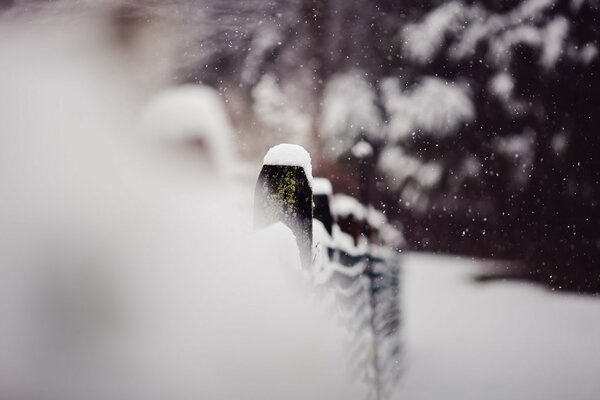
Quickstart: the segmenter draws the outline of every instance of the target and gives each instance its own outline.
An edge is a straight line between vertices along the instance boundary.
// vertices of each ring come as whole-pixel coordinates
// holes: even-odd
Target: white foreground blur
[[[112,41],[110,22],[81,15],[73,20],[9,26],[2,28],[11,35],[0,35],[0,111],[0,183],[0,398],[11,400],[127,400],[364,398],[344,373],[343,334],[302,283],[295,241],[290,231],[279,224],[255,235],[250,228],[251,189],[236,186],[214,170],[221,162],[174,162],[173,149],[162,151],[156,141],[143,139],[137,119],[155,82],[135,80],[129,51],[120,51]]]

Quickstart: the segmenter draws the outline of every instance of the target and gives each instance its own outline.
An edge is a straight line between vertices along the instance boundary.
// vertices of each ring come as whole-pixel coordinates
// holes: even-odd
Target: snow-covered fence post
[[[314,207],[313,214],[314,219],[320,220],[331,237],[333,233],[334,218],[331,211],[330,198],[333,192],[331,183],[328,179],[315,177],[314,179],[313,192],[313,203]]]
[[[289,227],[295,235],[299,250],[302,263],[305,268],[310,265],[312,248],[312,221],[313,215],[312,192],[312,170],[310,156],[306,150],[300,146],[291,144],[280,144],[270,149],[264,159],[262,168],[256,185],[254,211],[255,227],[260,228],[275,222],[281,221]]]

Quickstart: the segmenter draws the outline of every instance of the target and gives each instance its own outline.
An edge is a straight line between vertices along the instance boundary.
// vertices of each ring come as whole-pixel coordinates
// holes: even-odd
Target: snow
[[[564,153],[568,146],[569,142],[569,138],[567,134],[563,132],[559,132],[559,133],[554,134],[551,139],[551,146],[556,155],[560,155]]]
[[[482,164],[480,160],[474,155],[468,155],[463,161],[460,169],[462,174],[466,177],[477,177],[480,173],[482,168]]]
[[[586,0],[571,0],[570,2],[570,6],[571,10],[575,12],[579,11],[582,5],[586,3]]]
[[[320,245],[330,247],[334,247],[334,242],[332,236],[328,232],[321,221],[317,219],[313,219],[313,245],[316,246]]]
[[[382,153],[378,163],[378,166],[383,173],[386,184],[393,190],[401,190],[400,196],[403,206],[409,208],[414,208],[420,211],[424,211],[428,201],[428,192],[438,186],[444,174],[444,166],[440,161],[432,160],[424,161],[412,155],[406,153],[401,146],[396,146],[385,149]]]
[[[430,62],[441,49],[448,34],[459,31],[464,21],[467,8],[461,1],[451,1],[436,8],[425,17],[422,22],[407,24],[401,32],[403,47],[403,51],[409,58],[422,64]]]
[[[167,89],[153,97],[142,112],[140,124],[141,133],[156,140],[177,143],[191,142],[195,140],[202,140],[207,147],[212,162],[216,164],[216,171],[228,170],[231,166],[232,145],[233,129],[224,106],[224,102],[217,91],[206,86],[196,85],[185,85]]]
[[[310,185],[313,185],[312,167],[310,155],[301,145],[283,143],[272,147],[268,151],[263,160],[263,165],[272,165],[293,166],[302,167],[304,170]]]
[[[541,28],[531,25],[521,25],[508,30],[502,34],[491,39],[490,50],[490,56],[494,63],[499,66],[507,66],[511,59],[513,48],[519,44],[526,44],[533,48],[539,48],[541,51],[539,62],[545,69],[552,69],[556,64],[562,55],[564,50],[566,38],[568,33],[569,24],[565,17],[556,17]]]
[[[367,142],[363,140],[361,140],[352,147],[351,151],[352,153],[355,157],[360,159],[368,157],[372,155],[373,155],[373,149],[371,145]]]
[[[313,195],[332,195],[333,192],[331,182],[326,178],[319,177],[315,177],[313,180]]]
[[[359,240],[358,244],[355,244],[354,238],[350,235],[341,230],[337,224],[333,226],[333,236],[335,247],[351,255],[357,256],[365,254],[367,252],[368,248],[366,241]]]
[[[345,249],[338,232],[334,231],[334,238],[333,242],[322,225],[318,222],[313,228],[315,240],[314,282],[325,290],[333,293],[338,322],[348,330],[349,338],[347,349],[347,361],[357,377],[365,381],[371,389],[367,398],[389,398],[390,389],[394,388],[399,370],[396,355],[396,351],[399,345],[399,336],[396,327],[400,317],[397,313],[398,295],[396,283],[398,270],[394,255],[387,252],[380,252],[377,246],[355,246],[349,242],[349,252]],[[369,264],[363,254],[371,250],[372,255],[385,255],[390,257],[390,263],[373,262]],[[352,265],[340,264],[340,250],[358,257]],[[335,250],[331,259],[323,255],[328,246]],[[366,270],[370,265],[379,278],[370,277]]]
[[[449,57],[458,60],[471,57],[480,42],[485,41],[490,42],[487,57],[495,66],[504,68],[509,65],[513,52],[514,47],[519,44],[525,44],[535,49],[541,49],[539,63],[548,70],[553,68],[563,53],[568,32],[569,23],[565,17],[559,16],[551,20],[544,26],[540,26],[544,13],[555,5],[555,0],[526,0],[510,11],[503,14],[495,14],[476,6],[466,7],[462,13],[463,17],[463,25],[453,25],[449,5],[443,5],[431,12],[420,25],[425,25],[426,21],[437,14],[440,26],[436,29],[440,32],[452,33],[454,37],[449,49]],[[430,61],[432,55],[427,55],[423,60]],[[442,14],[446,20],[441,19]]]
[[[441,164],[437,162],[432,161],[424,164],[418,171],[416,175],[416,179],[422,187],[427,188],[432,188],[436,186],[440,181],[443,173],[443,168]]]
[[[362,220],[366,219],[367,211],[366,207],[353,197],[343,194],[335,194],[332,198],[331,205],[331,209],[333,214],[340,217],[345,217],[352,216],[358,220]]]
[[[378,230],[381,237],[382,242],[392,248],[397,248],[404,245],[404,239],[402,233],[390,225],[384,213],[376,209],[372,205],[367,206],[363,205],[356,198],[342,194],[336,194],[332,197],[331,204],[332,215],[343,218],[351,216],[359,221],[365,221],[373,228]],[[334,225],[333,232],[333,236],[336,246],[349,254],[357,255],[364,254],[367,250],[367,243],[361,239],[355,246],[354,240],[351,236],[344,232],[336,225]]]
[[[564,46],[568,33],[569,27],[569,23],[565,17],[556,17],[546,25],[544,32],[544,36],[541,56],[540,61],[545,68],[550,69],[556,64],[562,55]]]
[[[450,59],[459,60],[473,56],[479,42],[486,38],[490,31],[492,31],[499,20],[496,18],[492,17],[484,21],[484,15],[483,12],[480,18],[476,19],[466,26],[464,30],[455,42],[450,47],[448,53]]]
[[[67,400],[256,399],[365,398],[361,383],[348,378],[343,363],[345,330],[337,326],[299,277],[298,252],[292,233],[280,223],[253,235],[250,220],[253,188],[234,185],[225,178],[202,173],[157,151],[146,136],[133,134],[139,122],[135,111],[143,109],[145,88],[130,73],[143,65],[128,64],[130,53],[100,47],[101,31],[54,26],[65,37],[48,36],[40,26],[26,24],[23,30],[0,36],[0,87],[0,106],[5,113],[0,120],[2,199],[0,209],[0,399]],[[209,121],[190,116],[191,126]],[[109,47],[114,41],[110,35],[102,45]]]
[[[252,90],[253,104],[253,110],[258,120],[267,126],[284,135],[288,140],[295,139],[299,140],[306,137],[310,131],[311,121],[310,115],[303,109],[304,105],[292,86],[288,87],[282,86],[281,84],[273,74],[264,74]]]
[[[510,98],[513,92],[514,88],[514,82],[512,77],[506,72],[502,72],[497,74],[491,79],[490,84],[490,88],[493,94],[499,98],[504,100]]]
[[[393,249],[400,249],[406,246],[406,241],[403,235],[401,230],[395,228],[389,224],[387,224],[379,228],[382,241],[385,246],[388,246]]]
[[[335,248],[334,240],[329,234],[322,222],[314,218],[312,227],[313,240],[311,270],[312,279],[315,284],[319,285],[323,284],[329,280],[333,272],[332,268],[328,268],[329,261],[328,248]]]
[[[335,74],[327,83],[324,92],[319,123],[320,131],[327,144],[325,150],[335,156],[339,156],[350,149],[363,134],[371,138],[381,138],[383,130],[383,123],[381,119],[381,114],[377,106],[377,96],[373,85],[369,82],[365,73],[360,70],[352,70]]]
[[[367,221],[370,226],[374,228],[378,229],[384,226],[387,222],[387,218],[386,218],[385,214],[369,205],[368,207],[367,214]]]
[[[495,152],[505,157],[512,166],[511,174],[514,182],[522,187],[529,181],[534,165],[533,165],[535,153],[535,142],[536,134],[532,129],[526,128],[521,134],[513,134],[500,137],[496,137],[493,141],[493,145]]]
[[[371,205],[365,206],[353,197],[342,194],[335,194],[332,198],[331,204],[332,214],[338,217],[345,217],[352,216],[360,221],[365,220],[373,228],[378,230],[383,243],[393,248],[397,248],[405,243],[401,232],[389,224],[387,218],[384,213],[376,209]],[[353,237],[341,231],[337,224],[334,228],[333,236],[335,239],[334,243],[349,254],[359,254],[366,251],[362,242],[355,246]]]
[[[520,4],[512,11],[508,14],[508,18],[512,23],[520,22],[526,20],[533,20],[543,12],[548,9],[554,6],[556,2],[555,0],[525,0]]]
[[[526,44],[533,48],[537,48],[541,46],[543,42],[543,31],[534,25],[521,25],[508,30],[501,34],[492,38],[490,43],[489,56],[496,66],[507,66],[512,57],[512,51],[515,46],[521,44]]]
[[[459,84],[434,77],[425,77],[408,92],[401,91],[399,87],[399,80],[395,78],[387,78],[382,84],[382,88],[385,107],[390,116],[388,131],[388,136],[390,140],[406,139],[411,133],[418,132],[437,136],[441,138],[449,136],[456,133],[462,124],[472,121],[475,117],[475,109],[467,88]]]
[[[267,52],[271,51],[281,42],[282,36],[280,30],[272,26],[262,26],[257,30],[252,39],[243,67],[241,78],[244,83],[249,84],[257,80],[260,73],[261,66]]]
[[[529,284],[506,281],[476,284],[472,279],[475,274],[485,271],[486,266],[478,262],[454,257],[419,254],[410,254],[404,258],[402,296],[404,352],[404,373],[398,388],[391,399],[450,399],[473,400],[537,399],[541,400],[569,398],[583,400],[596,399],[600,389],[597,373],[600,368],[600,299],[566,294],[554,293]]]
[[[514,116],[523,115],[528,106],[524,99],[516,98],[514,95],[514,90],[515,86],[513,77],[508,72],[501,72],[491,77],[489,84],[489,88],[492,94],[500,101],[506,112]]]
[[[489,88],[492,94],[500,101],[506,112],[514,116],[523,115],[529,106],[523,98],[518,98],[514,95],[515,91],[515,86],[513,77],[508,72],[500,72],[491,78],[489,82]]]
[[[508,12],[501,14],[493,13],[480,6],[465,6],[459,3],[464,8],[460,13],[457,5],[451,7],[451,3],[442,5],[430,12],[418,26],[424,31],[429,22],[432,26],[429,34],[424,38],[426,46],[422,49],[411,50],[415,52],[421,51],[420,59],[423,63],[431,60],[435,53],[425,50],[433,45],[438,52],[445,39],[450,38],[451,42],[447,54],[453,60],[463,60],[473,56],[480,42],[489,43],[487,59],[497,67],[504,69],[509,66],[515,46],[525,44],[540,51],[539,63],[547,70],[553,69],[564,52],[570,23],[562,14],[543,24],[547,11],[553,8],[557,2],[550,0],[526,0]],[[437,21],[437,25],[433,24],[432,21]],[[456,22],[457,17],[461,23]]]
[[[389,186],[394,189],[399,189],[409,180],[415,181],[421,188],[428,189],[435,187],[441,179],[443,171],[442,165],[436,161],[421,161],[420,159],[408,154],[400,147],[400,146],[387,148],[383,151],[378,164],[380,169],[385,173],[385,179]]]
[[[591,62],[597,57],[598,53],[598,49],[595,44],[591,43],[586,43],[581,50],[581,58],[585,64],[589,64]]]

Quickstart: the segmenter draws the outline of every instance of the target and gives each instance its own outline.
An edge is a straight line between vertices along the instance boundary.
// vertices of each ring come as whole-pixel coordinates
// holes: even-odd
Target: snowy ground
[[[497,400],[514,399],[597,399],[600,393],[600,299],[553,292],[525,283],[496,281],[489,283],[475,283],[471,277],[483,266],[469,260],[441,256],[409,254],[404,258],[402,302],[404,317],[403,333],[405,347],[403,363],[405,370],[394,399],[476,399]]]

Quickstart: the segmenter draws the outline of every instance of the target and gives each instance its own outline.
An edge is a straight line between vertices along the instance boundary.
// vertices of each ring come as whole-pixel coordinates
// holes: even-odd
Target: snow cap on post
[[[310,155],[303,147],[299,145],[283,143],[270,148],[263,160],[263,165],[271,165],[294,166],[301,167],[303,168],[311,188],[313,184],[312,167]]]
[[[306,268],[310,266],[312,247],[312,220],[313,216],[312,199],[312,171],[310,157],[307,151],[300,146],[288,144],[281,144],[270,149],[264,159],[264,164],[259,175],[255,191],[254,217],[256,228],[261,228],[280,221],[287,225],[295,235],[301,257],[302,264]]]
[[[318,177],[313,179],[313,189],[314,195],[325,195],[329,196],[332,195],[333,191],[331,183],[329,180],[330,179]]]

